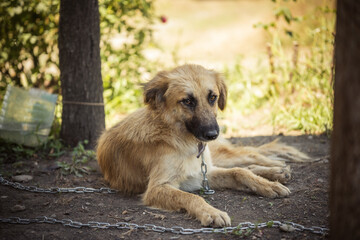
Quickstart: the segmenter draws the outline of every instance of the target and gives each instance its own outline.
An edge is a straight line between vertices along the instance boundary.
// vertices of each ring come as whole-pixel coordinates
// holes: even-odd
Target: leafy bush
[[[1,51],[0,56],[0,97],[8,84],[13,84],[18,86],[29,87],[31,86],[45,88],[53,92],[57,92],[59,84],[57,37],[57,29],[59,17],[59,0],[36,1],[24,0],[19,0],[15,1],[1,1],[0,6],[0,47]]]
[[[96,155],[94,151],[92,150],[86,150],[84,146],[85,145],[89,143],[86,139],[84,142],[79,142],[77,146],[73,148],[72,152],[71,153],[71,162],[59,161],[57,163],[60,168],[63,175],[74,174],[79,177],[82,177],[84,173],[85,174],[89,174],[89,173],[92,169],[88,166],[85,165],[90,161],[96,159]]]
[[[44,0],[40,1],[18,0],[16,1],[5,1],[0,3],[0,60],[0,93],[4,92],[7,84],[11,84],[24,87],[40,87],[59,94],[59,76],[57,40],[58,36],[59,12],[59,0]],[[100,17],[102,74],[104,85],[104,94],[107,114],[111,113],[111,109],[115,109],[119,112],[126,112],[140,104],[141,93],[139,85],[143,76],[149,72],[150,64],[146,62],[141,52],[151,41],[151,28],[154,12],[151,0],[99,0],[99,7]]]
[[[140,106],[142,102],[142,95],[141,84],[149,73],[153,70],[153,66],[142,56],[142,50],[151,43],[152,30],[151,27],[153,20],[154,11],[152,1],[148,0],[124,1],[102,0],[100,3],[100,11],[101,19],[100,18],[101,39],[102,75],[104,84],[104,96],[106,103],[106,114],[109,119],[117,113],[126,113]]]

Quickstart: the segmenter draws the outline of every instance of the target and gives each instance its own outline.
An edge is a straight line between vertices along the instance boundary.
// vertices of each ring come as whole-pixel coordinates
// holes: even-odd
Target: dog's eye
[[[210,95],[209,98],[209,102],[210,104],[214,104],[215,100],[216,102],[217,96],[215,95]]]
[[[186,105],[190,106],[194,103],[190,100],[192,99],[187,98],[185,99],[184,100],[183,98],[182,103]]]
[[[194,99],[188,98],[186,98],[182,100],[181,103],[188,107],[193,108],[195,107],[196,103]]]

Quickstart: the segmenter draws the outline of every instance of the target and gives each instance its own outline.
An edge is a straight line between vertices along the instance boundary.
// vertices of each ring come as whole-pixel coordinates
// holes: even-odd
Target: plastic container
[[[54,119],[54,115],[57,98],[57,94],[50,94],[42,90],[36,89],[25,90],[20,88],[8,85],[0,114],[0,138],[23,145],[32,147],[39,146],[47,140]]]

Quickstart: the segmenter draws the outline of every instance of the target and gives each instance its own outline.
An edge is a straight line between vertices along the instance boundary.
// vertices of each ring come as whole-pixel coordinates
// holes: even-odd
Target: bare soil
[[[311,163],[291,163],[292,179],[287,185],[292,192],[289,197],[272,199],[257,196],[251,193],[228,190],[217,191],[214,195],[204,196],[211,205],[228,213],[232,218],[232,225],[236,227],[237,223],[248,221],[256,223],[274,220],[285,221],[291,221],[308,227],[315,226],[328,227],[329,212],[328,208],[329,170],[329,140],[327,136],[301,135],[303,136],[282,136],[282,141],[296,147],[318,161]],[[114,223],[119,222],[125,222],[139,224],[153,224],[164,227],[181,226],[185,228],[201,228],[200,223],[181,212],[169,212],[149,208],[142,205],[140,196],[126,196],[120,193],[110,194],[88,193],[83,194],[71,193],[54,194],[34,193],[15,189],[11,187],[0,185],[0,218],[14,217],[29,218],[44,216],[60,219],[70,219],[84,223],[91,221]],[[66,227],[60,224],[33,223],[27,225],[0,223],[0,239],[145,239],[237,239],[241,237],[252,239],[324,239],[329,237],[306,232],[285,232],[275,228],[256,229],[249,236],[241,235],[213,233],[206,234],[182,235],[171,233],[161,233],[136,229],[132,230],[109,229],[77,228]],[[60,170],[56,168],[56,159],[40,159],[35,156],[30,159],[23,159],[24,164],[19,168],[14,168],[14,161],[5,161],[2,166],[2,173],[7,173],[5,178],[10,180],[11,176],[25,174],[33,176],[32,180],[23,184],[28,186],[49,187],[73,187],[78,186],[98,188],[107,186],[103,179],[95,161],[89,164],[98,169],[85,177],[77,177],[73,175],[62,176]],[[252,145],[259,145],[274,139],[279,136],[258,136],[245,138],[231,138],[233,144]],[[25,206],[25,210],[14,209],[15,205]],[[65,161],[71,156],[67,155],[58,160]]]

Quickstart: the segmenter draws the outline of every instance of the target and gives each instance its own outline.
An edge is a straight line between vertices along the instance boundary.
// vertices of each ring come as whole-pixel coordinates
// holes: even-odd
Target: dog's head
[[[217,112],[217,108],[224,109],[226,104],[227,93],[227,89],[223,79],[220,74],[212,70],[208,70],[198,65],[183,65],[172,70],[160,72],[150,81],[144,86],[144,101],[153,110],[162,115],[164,120],[170,123],[180,131],[188,131],[200,141],[208,141],[216,139],[219,134],[219,127],[216,120]]]

